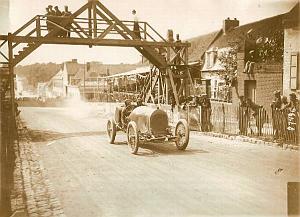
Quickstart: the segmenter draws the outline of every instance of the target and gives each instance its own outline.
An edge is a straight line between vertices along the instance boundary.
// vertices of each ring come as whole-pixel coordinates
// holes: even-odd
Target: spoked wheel
[[[130,151],[132,154],[136,154],[138,150],[139,146],[139,135],[137,129],[136,123],[132,121],[130,122],[129,123],[127,129],[127,141],[128,147]]]
[[[184,119],[180,119],[176,125],[175,130],[175,136],[177,137],[175,141],[176,146],[178,150],[185,150],[188,144],[189,140],[189,133],[190,133],[188,124],[186,120]]]
[[[109,142],[112,144],[114,144],[115,139],[116,135],[117,128],[116,127],[115,121],[112,119],[110,120],[108,120],[107,125],[107,133],[109,138]]]

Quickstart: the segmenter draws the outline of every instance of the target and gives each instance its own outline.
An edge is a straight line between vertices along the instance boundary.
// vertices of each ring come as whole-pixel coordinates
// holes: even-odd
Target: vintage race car
[[[110,143],[113,144],[115,140],[117,130],[118,131],[122,131],[127,133],[127,142],[129,149],[132,154],[136,154],[141,143],[148,142],[154,142],[174,141],[178,150],[185,150],[188,144],[189,140],[189,135],[190,131],[186,120],[181,118],[176,124],[174,132],[169,124],[167,113],[163,110],[146,106],[140,106],[133,109],[128,118],[129,122],[126,127],[121,123],[121,119],[122,107],[117,107],[115,113],[114,118],[108,120],[107,125],[107,131],[109,138]]]

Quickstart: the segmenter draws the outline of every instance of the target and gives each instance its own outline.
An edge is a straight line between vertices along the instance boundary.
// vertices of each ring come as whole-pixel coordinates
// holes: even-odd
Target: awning
[[[151,68],[149,67],[151,66],[146,66],[144,67],[140,67],[136,69],[126,72],[117,74],[104,77],[105,78],[114,78],[128,76],[138,75],[141,74],[150,73]]]

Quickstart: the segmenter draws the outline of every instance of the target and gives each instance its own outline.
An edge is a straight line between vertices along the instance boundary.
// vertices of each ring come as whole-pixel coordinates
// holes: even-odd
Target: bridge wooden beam
[[[4,40],[4,42],[0,45],[2,46],[7,40],[8,36],[6,35],[0,35],[0,40]]]
[[[19,43],[26,43],[37,42],[43,44],[58,44],[79,45],[84,45],[105,46],[110,46],[131,47],[141,47],[145,46],[156,47],[173,47],[175,43],[161,42],[153,42],[137,40],[125,39],[108,39],[94,38],[66,38],[50,37],[46,37],[24,36],[12,36],[11,38],[12,42]],[[189,43],[182,43],[181,46],[187,47],[191,44]]]

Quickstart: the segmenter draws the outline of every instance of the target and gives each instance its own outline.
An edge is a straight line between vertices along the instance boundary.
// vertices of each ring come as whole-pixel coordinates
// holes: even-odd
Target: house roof
[[[78,71],[81,66],[81,64],[79,64],[76,62],[68,61],[70,62],[65,62],[66,69],[68,74],[71,75],[75,75]]]
[[[224,35],[223,29],[216,31],[190,39],[191,45],[189,58],[191,62],[202,58],[204,53],[211,47],[216,47],[221,48],[230,46],[231,43],[237,44],[239,47],[239,49],[243,49],[243,44],[245,39],[248,32],[251,32],[251,37],[257,39],[258,37],[262,37],[269,38],[277,31],[283,34],[283,28],[284,30],[283,22],[284,20],[293,18],[297,17],[297,20],[299,24],[299,2],[293,8],[293,9],[286,13],[261,20],[243,25],[234,28],[230,31]]]
[[[85,74],[84,70],[85,71],[83,64],[81,67],[80,66],[77,72],[74,77],[76,79],[83,79],[84,77],[84,72]]]
[[[284,16],[284,20],[283,21],[284,27],[288,28],[298,26],[300,25],[300,18],[299,14],[300,4],[299,1],[291,10],[291,11]]]
[[[189,42],[191,42],[191,46],[189,49],[189,61],[196,61],[201,59],[201,57],[205,52],[208,48],[209,46],[219,34],[220,30],[218,31],[216,31],[203,35],[190,39]]]
[[[222,33],[211,45],[211,47],[217,47],[219,48],[228,47],[234,44],[238,45],[240,50],[243,50],[243,45],[246,38],[248,34],[250,34],[252,38],[256,39],[260,37],[270,38],[270,37],[274,35],[274,33],[278,31],[283,33],[283,25],[282,23],[284,15],[279,15],[272,17],[261,20],[251,23],[240,26],[234,28],[230,31],[228,33],[224,34],[222,29]]]
[[[106,75],[108,66],[98,62],[89,62],[89,68],[85,68],[85,66],[86,65],[77,63],[77,62],[70,61],[65,63],[67,72],[69,75],[73,75],[75,79],[83,79],[84,77],[84,72],[86,78],[91,77],[97,77],[98,75],[99,74]],[[87,65],[86,67],[88,67]]]

